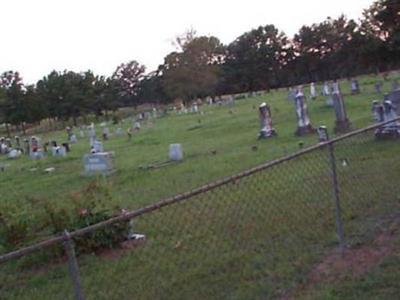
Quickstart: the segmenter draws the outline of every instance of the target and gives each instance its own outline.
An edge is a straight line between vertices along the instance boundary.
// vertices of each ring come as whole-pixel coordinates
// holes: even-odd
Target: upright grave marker
[[[311,124],[308,114],[307,106],[305,98],[301,88],[299,88],[295,99],[295,107],[298,124],[295,134],[299,136],[314,132],[314,130]]]
[[[374,108],[376,112],[375,113],[377,116],[378,122],[384,122],[389,121],[397,117],[395,110],[395,108],[390,100],[384,100],[383,104],[379,105]],[[394,121],[386,124],[381,127],[377,128],[374,135],[378,138],[395,138],[400,137],[400,121]]]
[[[169,147],[169,159],[173,161],[179,161],[183,160],[183,155],[182,148],[181,144],[170,144]]]
[[[350,121],[348,120],[344,102],[343,98],[340,92],[340,88],[339,88],[332,93],[333,102],[335,113],[336,118],[334,130],[336,132],[347,132],[350,128]]]
[[[381,94],[382,93],[381,88],[382,90],[383,83],[380,81],[376,83],[375,82],[374,89],[377,94]]]
[[[88,154],[84,155],[83,161],[84,163],[84,174],[87,175],[108,175],[114,172],[115,171],[113,165],[112,154],[107,152],[102,152],[100,153]]]
[[[361,93],[360,92],[359,83],[357,79],[352,79],[351,82],[351,93],[352,95],[357,94]]]
[[[260,131],[258,137],[259,139],[264,138],[270,137],[276,135],[276,131],[275,130],[272,126],[272,121],[270,108],[268,104],[264,102],[259,106]]]
[[[317,97],[317,93],[315,84],[313,81],[310,85],[310,95],[311,99],[315,99]]]

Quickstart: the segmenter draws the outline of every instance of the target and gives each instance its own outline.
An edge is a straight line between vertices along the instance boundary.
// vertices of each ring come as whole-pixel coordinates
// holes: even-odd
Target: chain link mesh
[[[337,219],[332,163],[328,144],[242,176],[236,176],[222,184],[193,195],[182,201],[167,205],[131,219],[131,229],[142,237],[122,243],[121,249],[108,250],[96,255],[78,255],[79,268],[85,299],[256,299],[279,298],[292,288],[305,283],[308,273],[324,256],[338,245],[338,222],[343,222],[345,247],[354,247],[373,238],[399,208],[400,190],[398,175],[400,171],[399,144],[397,140],[377,140],[373,129],[336,141],[332,144],[337,174],[338,189],[342,218]],[[65,257],[58,262],[53,261],[38,268],[23,264],[30,255],[1,265],[0,286],[1,299],[74,299]],[[40,254],[32,254],[32,260],[40,260]],[[47,251],[54,251],[54,247],[43,250],[42,256]]]

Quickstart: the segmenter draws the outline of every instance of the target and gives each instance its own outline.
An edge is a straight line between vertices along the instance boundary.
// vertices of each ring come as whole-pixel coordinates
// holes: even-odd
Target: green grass
[[[321,149],[201,195],[190,200],[135,219],[134,229],[147,235],[146,243],[133,249],[116,259],[86,254],[79,259],[84,289],[88,299],[265,299],[278,297],[287,290],[303,283],[309,270],[331,249],[337,245],[335,230],[335,213],[327,149]],[[228,107],[201,107],[205,115],[173,115],[155,120],[152,128],[146,126],[129,142],[126,137],[115,137],[104,143],[106,149],[115,151],[116,173],[110,177],[96,179],[108,187],[113,197],[110,207],[117,205],[131,209],[138,208],[164,197],[176,194],[297,150],[299,141],[309,145],[316,143],[317,136],[295,137],[296,123],[293,104],[286,99],[286,91],[274,91],[264,96],[237,101],[231,115]],[[399,141],[375,141],[371,131],[335,145],[346,238],[349,245],[368,242],[379,229],[379,218],[399,208],[400,189],[397,183],[400,166],[398,157]],[[51,199],[55,205],[68,206],[68,195],[80,190],[93,179],[82,176],[82,156],[88,146],[86,141],[77,143],[67,160],[49,158],[38,162],[25,159],[9,162],[9,168],[1,174],[0,189],[6,191],[0,201],[0,207],[9,202],[38,216],[41,211],[40,201],[33,201],[31,197]],[[32,267],[32,260],[41,260],[37,255],[5,264],[0,271],[0,299],[72,299],[72,292],[65,262],[55,263],[38,269]],[[374,81],[369,77],[361,79],[361,86],[369,91],[356,96],[345,96],[348,114],[354,128],[360,128],[372,123],[370,103],[377,96],[372,93]],[[271,105],[274,125],[279,135],[273,139],[257,141],[258,125],[257,111],[252,108],[265,100]],[[139,166],[166,160],[169,143],[182,143],[186,159],[181,163],[153,170],[142,170]],[[334,115],[333,110],[324,106],[324,98],[309,103],[309,112],[314,127],[324,124],[333,129]],[[56,172],[48,174],[27,171],[33,167],[41,169],[55,165]],[[63,136],[62,131],[43,136],[43,140]],[[344,158],[349,163],[345,166],[340,163]],[[217,155],[211,155],[211,150],[217,150]],[[251,150],[254,145],[258,147],[257,151]]]

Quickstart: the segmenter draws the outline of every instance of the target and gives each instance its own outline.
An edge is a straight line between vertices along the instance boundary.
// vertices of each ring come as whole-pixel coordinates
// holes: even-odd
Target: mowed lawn
[[[111,253],[107,255],[81,255],[79,259],[84,289],[88,299],[259,299],[278,298],[289,290],[306,282],[307,274],[326,253],[337,246],[335,231],[335,212],[327,149],[319,150],[196,197],[191,200],[133,220],[135,230],[147,235],[146,242],[127,251]],[[200,108],[205,114],[171,115],[153,120],[154,125],[143,124],[142,130],[129,141],[126,136],[114,137],[105,142],[105,150],[115,151],[115,164],[117,172],[109,177],[95,179],[82,176],[82,156],[88,149],[88,141],[79,141],[67,159],[46,158],[42,161],[30,161],[24,158],[18,161],[3,161],[9,165],[0,177],[1,207],[13,209],[17,207],[39,217],[42,207],[37,199],[44,198],[66,208],[71,195],[81,190],[94,179],[107,186],[113,198],[108,205],[134,209],[173,195],[298,150],[300,141],[306,146],[317,142],[317,136],[295,137],[296,121],[293,103],[287,100],[287,91],[272,91],[264,96],[238,100],[234,107],[205,105]],[[380,227],[384,227],[389,214],[399,209],[400,190],[397,185],[400,166],[398,157],[399,141],[375,141],[372,131],[350,139],[335,146],[347,244],[352,246],[372,240]],[[5,264],[0,273],[0,299],[72,299],[73,295],[66,265],[63,261],[40,267],[26,267],[26,259]],[[348,82],[342,84],[349,118],[356,129],[373,123],[371,113],[371,101],[380,97],[373,92],[374,77],[361,78],[362,94],[349,96]],[[271,104],[273,120],[278,136],[268,140],[256,140],[259,127],[257,107],[263,100]],[[325,99],[320,96],[316,101],[308,101],[310,118],[314,126],[325,125],[332,131],[334,122],[334,110],[325,106]],[[140,168],[147,165],[166,160],[169,143],[182,143],[185,157],[183,162],[155,169]],[[65,137],[64,131],[43,136],[42,140]],[[56,167],[54,172],[47,174],[42,171],[48,167]],[[38,237],[43,238],[47,233],[41,232]],[[386,91],[391,87],[386,82]]]

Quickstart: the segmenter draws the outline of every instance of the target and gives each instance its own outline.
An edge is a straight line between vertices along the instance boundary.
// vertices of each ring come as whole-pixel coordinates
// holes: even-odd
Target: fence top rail
[[[400,117],[398,117],[393,119],[356,130],[327,141],[318,143],[283,157],[269,161],[247,170],[236,174],[213,182],[187,192],[163,199],[155,203],[142,208],[127,212],[109,219],[80,229],[70,232],[70,237],[72,238],[84,235],[104,227],[120,222],[126,221],[169,205],[187,200],[195,196],[206,192],[235,181],[259,172],[274,166],[301,156],[314,151],[315,150],[351,137],[380,127],[395,121],[400,121]],[[0,256],[0,264],[10,260],[15,259],[64,241],[65,239],[64,235],[60,234],[60,235],[49,238],[45,240],[17,250],[1,255]]]

